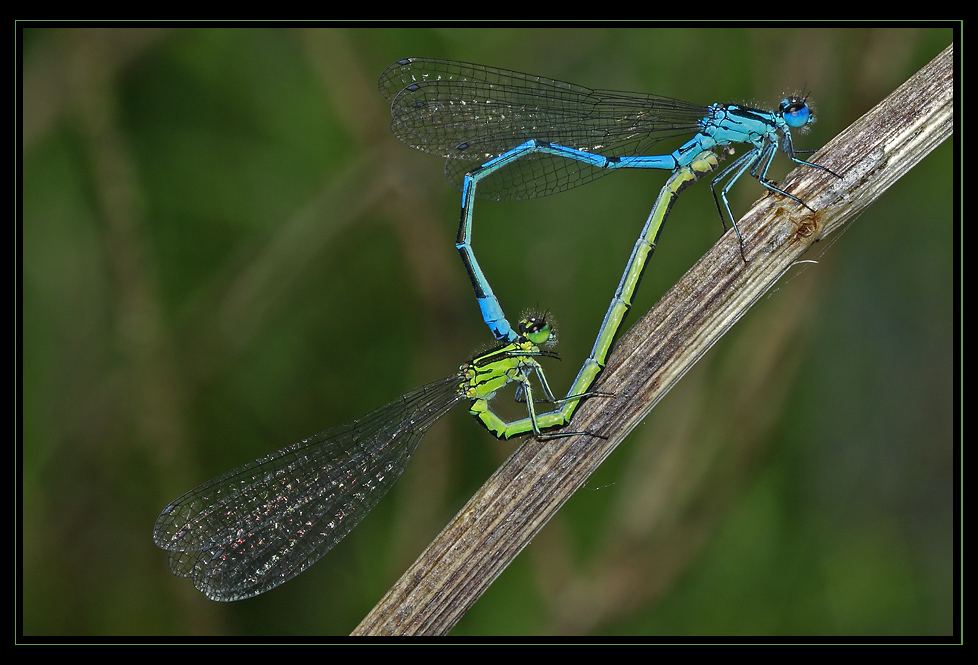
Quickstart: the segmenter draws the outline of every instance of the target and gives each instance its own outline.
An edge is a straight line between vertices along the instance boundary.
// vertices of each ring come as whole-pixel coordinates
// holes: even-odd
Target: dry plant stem
[[[799,167],[780,186],[807,203],[814,213],[782,196],[766,195],[740,222],[748,263],[744,262],[735,236],[730,231],[621,339],[595,389],[614,393],[616,397],[588,399],[573,421],[574,428],[601,435],[526,441],[493,475],[361,623],[353,634],[446,634],[530,540],[693,364],[817,241],[842,228],[922,158],[953,133],[953,49],[951,45],[913,77],[811,158],[844,177],[840,179],[818,169]]]

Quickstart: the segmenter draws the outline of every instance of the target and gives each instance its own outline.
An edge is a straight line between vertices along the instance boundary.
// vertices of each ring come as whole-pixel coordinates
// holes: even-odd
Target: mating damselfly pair
[[[411,391],[370,414],[243,465],[203,484],[172,502],[157,519],[153,541],[169,553],[170,569],[177,575],[187,577],[212,600],[230,601],[251,597],[278,586],[312,565],[354,528],[397,480],[427,429],[454,406],[467,401],[473,417],[501,440],[524,434],[559,437],[576,434],[566,429],[582,399],[596,395],[590,389],[604,365],[678,192],[719,166],[713,150],[741,143],[748,149],[712,179],[717,209],[737,228],[725,194],[747,172],[769,189],[805,205],[767,179],[768,169],[779,147],[796,163],[828,170],[797,158],[789,130],[805,128],[814,119],[804,98],[787,97],[775,112],[721,104],[702,106],[653,95],[597,90],[545,78],[461,62],[423,58],[396,61],[382,75],[377,87],[391,106],[393,135],[414,148],[445,158],[446,176],[463,191],[457,244],[485,320],[500,345],[462,365],[454,375]],[[551,330],[545,316],[527,315],[511,327],[478,262],[471,243],[475,197],[511,201],[560,192],[624,167],[672,171],[658,197],[632,253],[589,356],[564,399],[556,399],[536,358],[554,357]],[[518,399],[527,405],[527,417],[510,423],[492,412],[490,400],[509,383],[516,383]],[[694,134],[672,153],[655,154],[653,149],[661,140]],[[543,400],[556,408],[537,414],[532,377],[539,383]]]

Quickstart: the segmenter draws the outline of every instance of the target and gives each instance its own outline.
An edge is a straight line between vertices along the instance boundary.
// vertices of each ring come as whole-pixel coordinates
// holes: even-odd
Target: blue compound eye
[[[797,98],[789,98],[782,100],[780,106],[780,112],[786,123],[793,128],[799,128],[803,127],[810,122],[811,116],[810,110],[805,100]]]

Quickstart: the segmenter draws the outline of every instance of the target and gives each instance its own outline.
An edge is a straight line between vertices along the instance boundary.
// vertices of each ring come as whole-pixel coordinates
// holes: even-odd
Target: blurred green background
[[[786,91],[811,90],[819,121],[795,146],[817,148],[877,103],[953,41],[950,29],[427,28],[46,29],[24,31],[23,223],[23,630],[26,635],[346,635],[518,442],[497,442],[458,409],[431,430],[405,475],[370,517],[310,571],[262,597],[233,604],[214,604],[172,574],[150,537],[155,517],[168,502],[211,476],[321,430],[359,416],[414,387],[446,375],[490,342],[454,247],[460,195],[443,179],[441,162],[396,142],[375,79],[400,57],[423,55],[480,62],[599,87],[652,92],[705,103],[720,101],[774,105]],[[946,141],[838,237],[815,247],[813,263],[793,271],[698,364],[463,618],[452,635],[949,635],[954,627],[954,283],[953,148]],[[563,361],[547,367],[554,390],[564,391],[588,351],[631,248],[665,174],[622,173],[560,195],[521,203],[478,203],[475,248],[511,319],[524,307],[550,308],[557,316]],[[681,197],[643,283],[637,318],[716,240],[721,231],[707,186],[699,185]],[[742,214],[764,191],[746,180],[733,191],[732,206]],[[771,175],[788,173],[783,155]]]

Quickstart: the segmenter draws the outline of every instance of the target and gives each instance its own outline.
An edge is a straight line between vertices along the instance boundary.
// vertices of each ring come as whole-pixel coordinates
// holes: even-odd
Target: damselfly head
[[[552,346],[556,344],[557,338],[555,325],[548,321],[548,312],[539,312],[530,310],[523,313],[517,326],[517,330],[520,336],[530,342],[538,346]]]
[[[803,132],[807,130],[808,125],[812,124],[815,120],[815,110],[813,104],[808,101],[807,95],[798,92],[787,95],[781,102],[779,108],[779,113],[790,128],[800,130]]]

